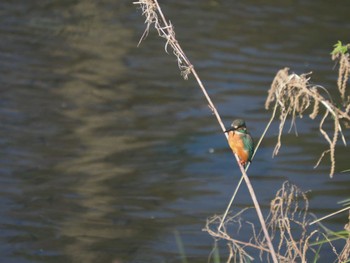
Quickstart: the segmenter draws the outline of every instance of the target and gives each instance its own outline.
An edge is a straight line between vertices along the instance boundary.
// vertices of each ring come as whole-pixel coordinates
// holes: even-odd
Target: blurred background
[[[155,30],[136,48],[145,26],[140,8],[126,0],[39,0],[1,0],[0,5],[0,242],[0,262],[119,262],[181,262],[181,256],[175,239],[178,234],[190,262],[206,262],[213,246],[213,239],[202,230],[208,217],[223,213],[240,176],[237,166],[224,137],[201,92],[192,76],[186,81],[180,76],[175,57],[164,52],[164,40],[157,37]],[[336,85],[337,67],[330,57],[332,46],[339,40],[349,44],[349,1],[271,1],[165,0],[160,2],[166,16],[174,24],[177,38],[196,69],[227,126],[237,117],[244,118],[253,137],[258,141],[272,113],[263,109],[267,92],[277,71],[285,67],[298,74],[313,72],[311,82],[327,87],[335,99],[339,96]],[[277,139],[278,123],[274,122],[248,171],[265,216],[271,200],[284,181],[289,180],[308,193],[311,211],[321,217],[342,207],[338,202],[349,197],[349,174],[340,172],[349,168],[349,150],[339,142],[336,152],[336,172],[333,179],[329,178],[330,163],[327,156],[316,170],[312,168],[328,145],[318,131],[318,121],[311,121],[307,115],[297,122],[298,137],[294,132],[284,134],[280,154],[272,159],[272,153]],[[233,207],[234,213],[253,204],[243,184]],[[341,231],[347,221],[347,212],[323,222],[334,231]],[[251,210],[245,219],[257,224],[255,212]],[[324,259],[334,260],[326,247],[322,251]],[[222,243],[221,254],[225,256],[226,245]],[[240,233],[242,240],[251,237]]]

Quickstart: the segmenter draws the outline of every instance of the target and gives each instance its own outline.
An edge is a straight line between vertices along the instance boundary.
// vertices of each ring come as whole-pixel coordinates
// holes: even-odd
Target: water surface
[[[136,46],[145,26],[139,9],[128,1],[1,1],[0,6],[0,120],[0,175],[1,231],[0,246],[1,262],[180,262],[175,233],[179,234],[190,262],[206,262],[214,241],[202,230],[208,217],[223,213],[240,175],[221,131],[194,79],[185,81],[181,78],[174,56],[164,53],[164,41],[158,38],[153,29],[138,49]],[[270,85],[277,71],[286,66],[298,74],[314,71],[312,81],[328,88],[337,97],[336,84],[337,73],[329,54],[336,40],[348,41],[350,22],[348,16],[348,2],[342,1],[335,6],[333,2],[271,1],[263,3],[253,1],[166,1],[161,3],[165,13],[175,26],[178,39],[204,82],[226,125],[237,117],[244,118],[253,136],[258,139],[272,113],[264,110],[264,102]],[[310,208],[319,217],[342,207],[337,202],[348,197],[350,182],[347,174],[339,172],[348,168],[348,149],[338,144],[336,173],[333,179],[328,178],[329,164],[327,159],[314,171],[313,166],[327,145],[318,132],[318,124],[305,117],[298,124],[298,138],[293,133],[285,135],[279,157],[271,158],[277,135],[277,121],[272,127],[257,154],[249,174],[265,213],[270,201],[285,180],[289,180],[305,191],[310,190]],[[234,212],[252,204],[244,185],[234,205]],[[342,230],[347,217],[344,213],[324,223],[334,230]],[[257,223],[253,211],[246,218]],[[223,257],[226,245],[220,244]],[[323,255],[326,259],[329,251],[326,247]]]

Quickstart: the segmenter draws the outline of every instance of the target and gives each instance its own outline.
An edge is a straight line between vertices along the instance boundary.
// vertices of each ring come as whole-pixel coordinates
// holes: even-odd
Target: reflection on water
[[[182,81],[173,58],[164,54],[161,40],[152,33],[138,50],[136,44],[144,29],[139,11],[127,1],[82,1],[25,1],[15,4],[10,1],[1,1],[0,46],[0,134],[1,226],[0,252],[3,262],[176,262],[180,259],[174,235],[175,230],[179,231],[188,257],[194,262],[204,262],[210,252],[213,240],[201,231],[208,216],[223,212],[238,176],[223,136],[193,80]],[[345,39],[346,31],[338,28],[339,23],[346,29],[350,25],[343,7],[338,9],[325,3],[314,6],[309,3],[273,3],[263,6],[254,2],[223,3],[216,1],[163,3],[189,55],[209,89],[213,99],[227,124],[236,116],[244,116],[253,135],[257,138],[269,118],[269,113],[262,110],[267,89],[276,71],[281,67],[289,66],[300,72],[313,70],[318,73],[315,81],[330,87],[337,76],[328,57],[330,46],[338,39]],[[328,177],[328,163],[316,170],[311,169],[322,150],[322,139],[315,136],[315,124],[303,119],[298,131],[306,136],[285,135],[280,157],[270,159],[275,139],[275,131],[271,132],[258,153],[250,172],[253,183],[258,182],[257,194],[266,208],[274,192],[288,178],[305,190],[312,189],[311,207],[322,216],[336,208],[336,202],[347,197],[348,181],[344,175],[336,175],[332,181]],[[243,187],[234,209],[239,209],[252,204]],[[345,148],[339,148],[337,160],[339,171],[347,168]],[[345,222],[342,216],[331,221],[331,227],[341,230]],[[324,40],[325,32],[332,34],[329,40]],[[274,22],[283,16],[281,24]]]

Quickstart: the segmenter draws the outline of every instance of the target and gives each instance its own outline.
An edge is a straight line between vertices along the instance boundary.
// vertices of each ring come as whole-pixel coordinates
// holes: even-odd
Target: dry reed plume
[[[165,49],[166,53],[168,53],[168,46],[171,46],[173,53],[177,59],[178,66],[184,79],[188,79],[188,76],[191,72],[191,68],[192,66],[175,37],[175,33],[174,28],[170,21],[167,22],[162,12],[159,12],[160,8],[158,2],[153,0],[142,0],[133,3],[141,6],[142,13],[145,17],[146,28],[138,44],[139,46],[142,41],[146,38],[149,32],[152,23],[157,31],[158,35],[166,40]]]
[[[278,253],[283,257],[283,262],[306,262],[309,250],[312,250],[310,246],[310,241],[315,239],[315,238],[319,232],[317,230],[309,231],[308,226],[309,215],[308,213],[309,203],[306,194],[295,186],[287,182],[282,185],[282,188],[277,193],[275,198],[271,201],[270,212],[268,219],[268,226],[273,235],[278,242]]]
[[[346,94],[346,92],[347,82],[349,78],[350,66],[349,54],[345,52],[332,52],[332,60],[335,61],[339,61],[338,82],[337,80],[338,89],[340,93],[343,104],[343,106],[348,107],[349,107],[350,100],[350,96]],[[348,44],[345,48],[346,48],[346,50],[350,48],[350,44]],[[341,45],[341,42],[338,42],[335,46]]]
[[[350,239],[348,238],[342,251],[339,254],[332,243],[320,229],[310,227],[309,223],[313,218],[309,212],[309,203],[306,193],[301,191],[298,187],[285,181],[270,204],[270,211],[266,221],[272,241],[277,244],[276,251],[279,262],[291,263],[292,262],[300,262],[304,263],[308,262],[308,258],[317,257],[318,255],[317,248],[321,242],[328,244],[333,252],[337,262],[346,262],[350,254]],[[247,213],[249,209],[245,209],[232,216],[227,217],[223,228],[217,232],[217,226],[221,221],[221,216],[214,216],[208,219],[204,231],[208,232],[216,241],[225,240],[227,244],[229,255],[226,262],[250,262],[255,259],[249,253],[249,251],[257,250],[260,254],[260,261],[269,263],[268,250],[265,239],[261,232],[257,233],[253,224],[243,220],[243,215]],[[239,236],[239,231],[245,231],[245,236],[248,230],[252,238],[246,242],[233,237],[234,235]],[[232,229],[228,230],[227,226],[235,226],[239,229],[235,235]],[[350,216],[349,222],[345,227],[349,232],[350,228]]]
[[[331,162],[330,177],[334,176],[335,168],[335,148],[340,135],[345,146],[346,142],[342,130],[342,123],[346,128],[350,122],[350,100],[350,96],[346,97],[346,85],[350,69],[349,54],[343,54],[333,57],[340,60],[339,76],[338,81],[338,87],[343,103],[343,109],[338,108],[333,102],[328,92],[324,87],[317,85],[313,85],[309,82],[311,73],[301,75],[293,74],[289,74],[289,69],[285,68],[279,71],[276,75],[273,81],[265,104],[267,110],[274,101],[275,103],[274,115],[279,108],[279,133],[276,146],[272,155],[277,155],[281,145],[281,139],[283,130],[288,116],[292,117],[292,124],[295,124],[295,120],[297,116],[302,117],[306,110],[311,110],[309,117],[314,120],[319,114],[323,115],[319,124],[319,130],[328,143],[329,148],[324,150],[315,166],[317,167],[325,155],[329,153]],[[333,132],[325,132],[324,125],[326,120],[333,123]],[[326,96],[322,96],[323,92]],[[319,109],[323,106],[323,110]]]

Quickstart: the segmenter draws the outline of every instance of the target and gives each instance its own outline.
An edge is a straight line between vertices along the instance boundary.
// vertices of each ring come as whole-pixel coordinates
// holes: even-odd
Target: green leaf
[[[331,53],[332,55],[339,54],[339,53],[342,54],[346,54],[344,53],[348,52],[348,45],[343,45],[341,41],[337,40],[339,41],[333,46],[334,48],[332,52]]]

